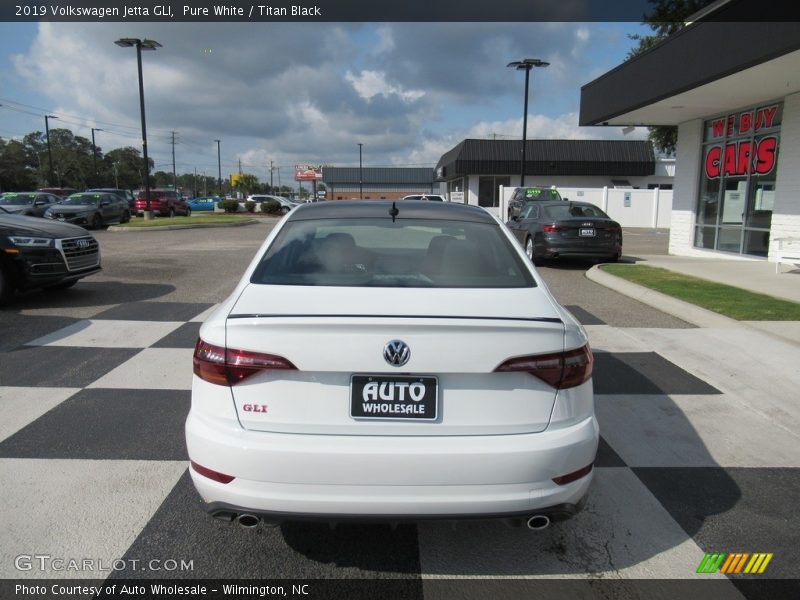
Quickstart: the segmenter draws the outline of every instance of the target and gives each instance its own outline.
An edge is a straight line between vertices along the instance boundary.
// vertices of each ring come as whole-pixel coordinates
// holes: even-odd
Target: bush
[[[217,205],[227,213],[234,213],[238,212],[239,208],[239,204],[238,200],[234,199],[227,199],[220,202]]]
[[[247,212],[252,213],[256,212],[255,211],[256,203],[253,201],[246,201],[244,205]]]
[[[268,199],[261,203],[261,212],[269,214],[275,214],[279,212],[281,205],[279,201],[272,199]]]

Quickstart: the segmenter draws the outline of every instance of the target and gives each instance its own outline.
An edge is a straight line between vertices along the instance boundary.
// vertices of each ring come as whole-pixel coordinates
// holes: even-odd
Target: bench
[[[783,263],[794,265],[800,263],[800,238],[787,237],[775,238],[774,241],[777,242],[774,255],[776,264],[776,274],[780,272],[780,264]]]

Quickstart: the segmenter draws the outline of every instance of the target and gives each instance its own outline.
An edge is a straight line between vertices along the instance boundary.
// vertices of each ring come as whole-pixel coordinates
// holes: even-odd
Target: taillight
[[[543,227],[543,231],[547,233],[557,232],[562,231],[566,228],[563,227],[558,225],[544,225]]]
[[[591,472],[594,465],[590,464],[578,470],[568,474],[557,477],[551,480],[558,485],[565,485],[572,482],[577,480],[587,475]]]
[[[593,356],[588,343],[580,348],[560,353],[519,357],[509,359],[496,368],[494,372],[526,372],[544,381],[556,389],[564,389],[578,386],[585,382],[591,377],[593,365]]]
[[[621,227],[619,226],[609,226],[605,229],[610,233],[621,233]]]
[[[193,367],[194,373],[204,380],[217,385],[235,385],[249,377],[263,371],[272,370],[298,370],[291,362],[280,356],[221,347],[210,344],[198,338],[193,359]]]

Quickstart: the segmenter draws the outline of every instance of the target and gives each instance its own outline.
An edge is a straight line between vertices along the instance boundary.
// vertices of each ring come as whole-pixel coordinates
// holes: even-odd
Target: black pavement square
[[[111,308],[96,315],[93,319],[122,320],[161,321],[189,321],[211,307],[214,304],[203,303],[158,302],[128,302]]]
[[[190,407],[190,391],[166,390],[84,389],[58,405],[16,433],[0,443],[0,458],[29,458],[147,460],[187,460],[184,433],[184,423]]]
[[[775,553],[764,574],[765,578],[800,578],[800,528],[796,527],[797,515],[797,500],[800,496],[800,468],[728,468],[714,467],[660,468],[647,467],[632,469],[675,520],[694,540],[704,552],[722,552]],[[733,579],[747,576],[731,575]]]
[[[565,305],[565,308],[571,312],[582,325],[603,325],[607,323],[581,307],[576,305]]]
[[[199,336],[199,331],[202,324],[198,322],[189,322],[182,325],[177,329],[155,343],[150,347],[161,348],[194,348]]]
[[[3,353],[0,362],[0,386],[66,387],[85,387],[139,353],[141,349],[44,346],[42,347],[22,347],[10,352]]]
[[[694,395],[711,394],[721,394],[719,390],[691,374],[654,352],[629,352],[618,353],[594,352],[595,361],[593,375],[594,390],[596,394],[690,394]]]
[[[52,333],[81,320],[76,318],[56,316],[41,316],[23,315],[8,311],[0,311],[0,352],[11,350],[40,337]]]
[[[331,529],[327,523],[287,523],[275,528],[243,529],[234,522],[223,522],[208,515],[187,470],[123,557],[129,566],[132,559],[139,559],[142,565],[153,559],[193,560],[193,571],[114,571],[112,578],[144,577],[161,578],[234,578],[273,579],[290,576],[294,579],[361,578],[412,578],[421,586],[417,528],[409,524],[400,525],[393,531],[389,525],[343,524]],[[406,597],[422,597],[421,588],[414,585],[406,591],[418,592]]]
[[[601,435],[599,442],[597,454],[594,465],[596,467],[623,467],[627,466],[623,459],[619,456]]]

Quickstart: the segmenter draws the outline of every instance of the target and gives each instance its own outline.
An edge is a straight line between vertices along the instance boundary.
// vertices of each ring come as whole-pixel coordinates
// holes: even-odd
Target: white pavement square
[[[187,348],[176,349],[168,348],[147,348],[94,382],[86,387],[93,388],[154,389],[191,390],[193,368],[192,363],[193,349]]]
[[[14,482],[14,486],[5,486],[3,494],[3,510],[0,516],[0,529],[3,533],[3,542],[0,546],[0,578],[106,578],[111,572],[96,570],[100,559],[107,566],[123,556],[186,469],[188,463],[181,461],[119,461],[12,459],[0,459],[0,481]],[[95,570],[56,570],[59,563],[52,563],[50,569],[41,570],[39,561],[29,570],[17,570],[16,559],[19,555],[48,555],[54,559],[95,559]],[[23,569],[27,562],[23,559]]]
[[[80,390],[80,388],[10,387],[2,386],[0,390],[0,413],[2,417],[0,421],[0,441],[6,439],[44,414]]]
[[[52,333],[36,339],[28,343],[29,346],[61,346],[84,347],[117,348],[147,348],[182,325],[182,322],[160,322],[138,321],[108,320],[82,320]]]

